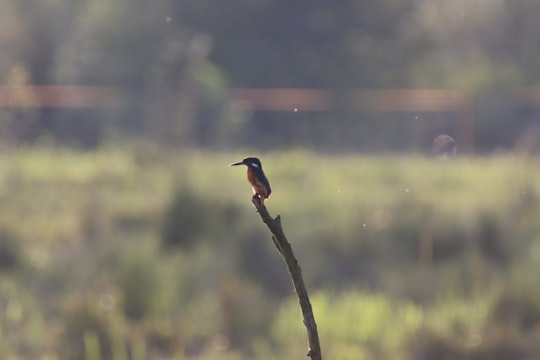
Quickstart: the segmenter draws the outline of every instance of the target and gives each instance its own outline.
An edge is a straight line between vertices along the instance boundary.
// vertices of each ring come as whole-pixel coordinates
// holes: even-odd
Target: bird
[[[262,203],[269,197],[271,193],[271,189],[270,184],[262,168],[262,164],[260,160],[256,157],[246,157],[241,161],[230,164],[230,166],[247,165],[247,176],[248,180],[252,187],[253,191],[253,199],[257,198]]]

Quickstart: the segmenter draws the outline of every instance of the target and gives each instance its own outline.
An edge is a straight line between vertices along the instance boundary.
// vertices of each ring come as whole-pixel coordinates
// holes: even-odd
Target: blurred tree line
[[[462,0],[360,1],[305,1],[233,0],[221,3],[206,0],[106,1],[24,0],[0,0],[0,77],[4,83],[104,85],[127,88],[128,104],[119,111],[48,109],[2,109],[4,132],[12,139],[30,141],[45,135],[88,146],[95,146],[108,136],[116,138],[127,133],[188,145],[227,147],[242,145],[273,147],[290,144],[378,148],[366,142],[365,133],[378,136],[396,148],[411,146],[399,125],[409,114],[380,114],[352,112],[345,107],[330,112],[297,114],[258,112],[251,114],[242,105],[229,102],[230,87],[300,87],[338,89],[363,88],[453,88],[475,95],[539,84],[540,76],[540,3],[534,0],[483,0],[472,2]],[[481,147],[510,146],[530,127],[538,126],[538,110],[533,107],[521,106],[515,112],[515,100],[480,101],[475,117]],[[452,114],[420,114],[431,132],[454,132]],[[261,133],[267,134],[261,145]]]

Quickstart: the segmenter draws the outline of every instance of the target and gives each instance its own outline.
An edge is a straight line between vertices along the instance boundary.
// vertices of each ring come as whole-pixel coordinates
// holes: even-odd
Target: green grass
[[[254,152],[217,153],[168,149],[144,145],[128,148],[104,148],[90,153],[51,148],[6,149],[0,156],[0,357],[8,359],[79,359],[84,357],[119,360],[169,356],[181,359],[250,359],[291,358],[303,356],[306,346],[300,315],[284,267],[250,202],[251,192],[244,169],[227,165]],[[259,154],[274,191],[266,206],[273,215],[281,214],[285,230],[300,261],[313,301],[323,349],[333,359],[405,359],[415,349],[442,344],[465,358],[468,351],[495,347],[487,339],[499,330],[501,319],[493,315],[500,298],[510,295],[528,299],[540,299],[536,286],[540,250],[540,160],[509,155],[441,161],[415,156],[324,155],[300,150]],[[528,301],[515,301],[518,305],[509,316],[520,317],[519,309],[536,316]],[[514,320],[514,331],[526,339],[530,332]],[[428,331],[420,345],[413,341],[421,331]]]

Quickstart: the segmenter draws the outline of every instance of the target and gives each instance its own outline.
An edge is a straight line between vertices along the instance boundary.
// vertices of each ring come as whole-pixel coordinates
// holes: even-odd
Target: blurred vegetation
[[[36,360],[287,359],[305,356],[305,337],[287,273],[265,230],[254,215],[244,171],[226,166],[252,152],[261,155],[275,192],[268,203],[271,213],[283,215],[283,225],[300,261],[313,302],[324,354],[330,359],[491,359],[540,359],[540,293],[537,288],[540,250],[540,159],[527,155],[540,149],[540,127],[536,85],[540,84],[540,2],[533,0],[442,0],[318,2],[172,0],[138,1],[0,0],[0,83],[10,86],[20,105],[0,107],[0,359]],[[252,111],[248,105],[231,100],[231,88],[266,88],[299,87],[331,90],[417,88],[456,90],[470,101],[467,111],[479,150],[498,150],[489,157],[460,157],[444,162],[422,156],[437,133],[456,135],[460,115],[442,112],[378,113],[352,111],[336,90],[336,107],[327,112],[310,112],[300,108],[286,112]],[[125,103],[114,109],[38,108],[28,88],[27,84],[112,86],[121,90]]]
[[[302,357],[305,353],[305,333],[286,271],[266,232],[254,215],[244,171],[226,166],[243,155],[239,154],[171,150],[140,144],[136,147],[106,148],[92,152],[78,152],[49,147],[9,149],[0,154],[0,332],[0,357],[7,359],[96,359],[127,360],[171,358],[186,359],[266,359]],[[539,357],[540,297],[537,287],[540,241],[540,191],[538,159],[509,155],[441,161],[414,156],[331,156],[302,151],[266,153],[262,158],[275,190],[268,203],[270,211],[282,214],[283,224],[297,254],[310,290],[325,357],[341,359],[531,359]]]
[[[229,89],[239,87],[272,88],[373,89],[415,88],[460,90],[469,95],[479,150],[490,150],[520,146],[527,148],[527,134],[533,133],[538,151],[539,116],[537,102],[527,103],[537,92],[523,95],[519,89],[540,84],[540,33],[538,17],[540,3],[535,0],[480,0],[472,2],[449,0],[413,0],[401,2],[395,0],[326,2],[322,1],[256,1],[234,0],[221,3],[207,0],[106,1],[27,0],[0,0],[0,49],[0,81],[14,85],[33,84],[101,85],[121,87],[128,99],[122,108],[112,111],[93,109],[7,109],[0,114],[7,141],[35,141],[45,138],[85,147],[95,147],[106,141],[130,134],[178,144],[233,149],[244,146],[271,149],[302,145],[340,151],[422,150],[429,146],[431,138],[439,132],[457,133],[454,113],[375,113],[351,111],[343,100],[329,113],[283,112],[251,112],[246,104],[231,101]]]

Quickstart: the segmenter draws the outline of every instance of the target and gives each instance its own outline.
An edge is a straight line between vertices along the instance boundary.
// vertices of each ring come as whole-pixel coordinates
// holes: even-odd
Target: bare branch
[[[254,196],[252,201],[262,219],[272,234],[272,239],[277,249],[285,260],[292,281],[297,295],[303,316],[303,322],[307,331],[309,347],[307,355],[312,360],[322,360],[322,356],[316,324],[308,294],[302,276],[301,269],[290,245],[283,231],[281,223],[281,219],[279,214],[275,219],[271,217],[263,203],[259,197]]]

